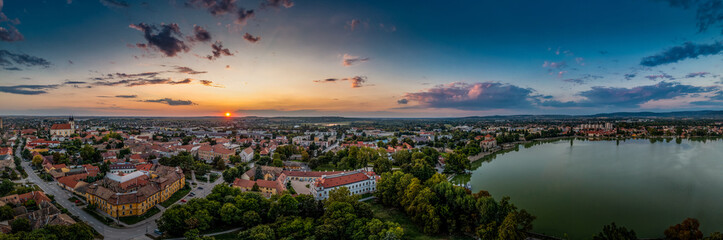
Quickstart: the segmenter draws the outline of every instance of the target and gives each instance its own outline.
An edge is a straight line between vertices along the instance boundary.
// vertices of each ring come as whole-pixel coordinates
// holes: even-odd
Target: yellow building
[[[122,183],[115,182],[111,180],[105,179],[94,184],[90,184],[83,189],[84,194],[88,202],[113,217],[120,217],[142,215],[157,204],[167,200],[176,192],[185,186],[185,178],[181,169],[175,167],[171,167],[160,165],[154,165],[151,170],[150,177],[141,178]]]
[[[272,195],[278,194],[286,190],[285,186],[280,179],[275,181],[261,180],[261,179],[254,181],[238,178],[234,180],[233,186],[236,187],[241,188],[242,192],[251,191],[256,184],[259,188],[259,191],[267,197],[269,197]]]

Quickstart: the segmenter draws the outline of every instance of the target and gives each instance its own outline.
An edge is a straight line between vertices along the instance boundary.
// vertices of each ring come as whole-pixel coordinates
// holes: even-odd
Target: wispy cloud
[[[117,95],[114,97],[119,98],[137,98],[137,95]]]
[[[100,0],[101,3],[107,7],[122,8],[126,8],[130,6],[127,2],[119,0]]]
[[[193,105],[197,105],[197,104],[189,100],[176,100],[169,98],[163,98],[161,99],[156,99],[142,100],[138,100],[138,102],[160,103],[166,104],[172,106],[176,106]]]
[[[365,82],[367,81],[367,77],[365,76],[353,76],[355,77],[343,78],[330,78],[319,80],[315,80],[312,82],[321,83],[333,83],[339,81],[350,81],[352,89],[353,88],[358,88],[362,87]]]
[[[360,63],[365,62],[369,60],[369,58],[362,58],[357,56],[353,56],[349,54],[344,54],[342,57],[342,65],[347,67],[352,65],[356,63]]]
[[[286,8],[290,8],[294,6],[294,2],[291,0],[267,0],[261,4],[262,8],[269,7],[279,8],[282,7]]]
[[[61,85],[55,84],[53,85],[26,85],[4,86],[0,86],[0,92],[15,94],[24,95],[36,95],[43,94],[47,93],[47,90],[58,88]]]
[[[169,84],[169,85],[188,84],[192,82],[192,79],[188,78],[178,81],[174,81],[170,78],[157,78],[153,79],[139,78],[137,79],[126,79],[115,81],[99,81],[94,83],[94,85],[101,86],[112,86],[125,85],[126,87],[130,87],[150,85]]]
[[[706,77],[704,76],[711,74],[708,72],[695,72],[693,73],[689,73],[684,77],[688,78],[703,77]]]
[[[180,73],[196,75],[194,74],[203,74],[208,72],[206,71],[196,71],[189,67],[179,66],[175,66],[176,71]]]
[[[717,42],[709,44],[698,44],[687,42],[682,45],[673,47],[665,50],[657,54],[643,58],[640,63],[641,66],[653,67],[666,64],[673,63],[691,58],[697,58],[701,56],[715,55],[723,51],[723,42]]]
[[[51,63],[45,59],[38,57],[22,53],[15,53],[5,50],[0,50],[0,66],[7,67],[5,70],[22,70],[14,66],[19,65],[29,67],[33,67],[37,66],[45,68],[50,67]]]

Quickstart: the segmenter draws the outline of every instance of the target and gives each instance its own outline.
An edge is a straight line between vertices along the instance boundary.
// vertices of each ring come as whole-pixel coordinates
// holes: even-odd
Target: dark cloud
[[[114,97],[119,98],[137,98],[137,95],[117,95]]]
[[[0,25],[0,40],[9,42],[20,41],[24,40],[24,36],[13,26],[11,25],[6,26],[8,27],[1,27]]]
[[[255,15],[253,10],[247,10],[243,8],[239,8],[238,13],[237,11],[237,16],[234,22],[235,23],[242,26],[246,25],[248,20],[254,17]]]
[[[100,4],[101,3],[107,7],[124,8],[126,8],[130,6],[127,2],[119,0],[100,0]]]
[[[369,60],[369,58],[362,58],[355,56],[350,55],[348,54],[344,54],[342,57],[342,65],[345,66],[350,66],[356,63],[358,63],[365,62]]]
[[[22,71],[22,69],[15,67],[7,67],[3,69],[6,69],[4,70],[13,71]]]
[[[672,99],[678,97],[682,97],[695,94],[710,92],[715,89],[708,87],[701,87],[681,84],[676,82],[661,82],[654,85],[641,86],[630,88],[602,87],[600,86],[594,87],[590,90],[581,92],[577,95],[584,97],[585,100],[574,102],[545,101],[540,104],[544,106],[561,107],[611,107],[634,108],[638,107],[644,103],[655,100]]]
[[[467,83],[456,82],[448,84],[436,86],[426,90],[414,93],[406,93],[403,98],[418,103],[423,107],[438,108],[449,108],[467,110],[482,110],[497,109],[520,108],[529,108],[532,104],[533,90],[512,85],[497,82]]]
[[[578,78],[576,79],[563,79],[562,81],[569,83],[578,84],[580,84],[581,85],[586,83],[585,80]]]
[[[290,8],[294,6],[294,2],[291,0],[266,0],[266,2],[262,2],[261,6],[263,7],[261,8],[270,7],[279,8],[283,6],[285,8]]]
[[[19,69],[7,69],[10,68],[18,68],[14,65],[20,65],[28,67],[40,66],[45,68],[50,67],[51,63],[43,58],[37,57],[22,53],[13,53],[9,51],[5,50],[0,50],[0,66],[7,67],[6,70],[21,70]]]
[[[650,80],[655,81],[659,79],[661,80],[665,79],[672,80],[674,79],[674,77],[665,73],[660,72],[662,73],[661,74],[655,75],[648,75],[644,77]]]
[[[252,35],[248,33],[245,33],[243,37],[246,40],[252,43],[254,43],[258,42],[261,38],[259,37],[255,37]]]
[[[191,0],[185,3],[186,6],[191,7],[206,8],[211,14],[215,16],[219,16],[227,14],[233,12],[236,10],[235,0]]]
[[[695,72],[693,73],[689,73],[684,77],[688,78],[703,77],[706,77],[704,76],[711,74],[708,72]]]
[[[206,58],[210,60],[214,60],[224,55],[227,56],[233,56],[234,54],[230,52],[231,51],[227,48],[223,48],[223,46],[221,42],[220,41],[216,41],[212,46],[212,55],[208,55]]]
[[[188,78],[178,81],[173,81],[169,78],[163,79],[165,78],[146,79],[148,78],[139,78],[137,79],[126,79],[115,81],[103,81],[95,82],[94,85],[101,86],[114,86],[125,85],[126,87],[130,87],[150,85],[168,84],[170,85],[187,84],[192,82],[192,79]]]
[[[189,40],[193,41],[206,42],[211,40],[211,34],[201,26],[194,26],[194,35],[191,37],[189,37]]]
[[[208,10],[212,15],[217,16],[221,16],[229,14],[233,14],[235,19],[234,18],[234,23],[240,25],[245,25],[249,19],[253,18],[255,14],[253,10],[247,10],[243,8],[240,8],[236,5],[235,0],[189,0],[185,5],[189,7],[203,8]]]
[[[408,100],[406,99],[401,99],[396,101],[398,102],[396,103],[401,104],[408,104]]]
[[[153,78],[163,72],[143,72],[141,73],[112,73],[106,74],[101,77],[96,77],[90,79],[94,80],[104,80],[120,78]]]
[[[169,98],[163,98],[161,99],[141,100],[137,100],[140,102],[162,103],[172,106],[192,105],[198,105],[189,100],[176,100]]]
[[[54,89],[60,86],[56,84],[54,85],[26,85],[4,86],[0,86],[0,92],[15,94],[24,95],[36,95],[43,94],[47,93],[47,90]]]
[[[696,14],[696,24],[699,32],[704,32],[711,26],[717,25],[719,27],[723,26],[723,24],[717,24],[723,22],[723,0],[655,0],[658,1],[665,2],[669,3],[672,7],[678,7],[686,9],[693,7],[697,7]],[[723,33],[723,30],[720,32]]]
[[[319,80],[315,80],[312,82],[321,83],[332,83],[340,81],[350,81],[351,83],[351,87],[353,88],[357,88],[362,87],[363,83],[367,82],[367,77],[365,76],[355,76],[353,77],[337,79],[339,78],[330,78]]]
[[[150,25],[143,23],[132,24],[128,27],[144,32],[144,38],[148,41],[148,46],[157,49],[166,56],[171,57],[176,56],[177,53],[189,51],[189,47],[181,40],[183,36],[177,24],[161,24],[160,28],[153,25]]]
[[[215,87],[222,88],[224,87],[222,85],[214,84],[214,82],[209,80],[199,80],[200,84],[201,84],[205,86]]]
[[[175,67],[175,68],[177,72],[181,73],[190,74],[194,74],[192,75],[199,74],[208,73],[205,71],[196,71],[188,67],[178,66]]]
[[[691,58],[697,58],[700,56],[714,55],[723,51],[723,42],[717,42],[710,44],[698,44],[687,42],[682,45],[673,47],[655,55],[646,57],[641,60],[640,65],[650,67],[652,67],[672,63]]]
[[[80,84],[85,84],[88,82],[80,81],[65,81],[63,84],[75,85]]]
[[[637,76],[638,75],[634,73],[630,73],[628,74],[624,74],[624,78],[627,80],[631,80],[633,78]]]
[[[0,40],[10,42],[12,42],[24,40],[24,36],[18,31],[18,29],[14,26],[20,24],[19,19],[10,19],[2,12],[3,2],[4,1],[0,0]]]

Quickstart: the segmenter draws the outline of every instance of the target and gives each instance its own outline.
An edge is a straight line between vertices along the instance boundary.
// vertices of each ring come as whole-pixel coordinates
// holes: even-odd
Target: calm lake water
[[[470,179],[473,191],[488,190],[497,200],[504,196],[510,196],[513,203],[537,216],[533,226],[535,232],[558,236],[566,235],[573,239],[587,239],[601,231],[603,226],[612,222],[635,230],[639,237],[662,237],[665,229],[689,217],[697,218],[705,235],[715,231],[723,232],[723,140],[700,142],[684,140],[678,145],[676,141],[651,143],[647,140],[614,141],[576,141],[563,140],[529,147],[520,146],[519,150],[503,154],[488,162],[483,162],[472,174]]]

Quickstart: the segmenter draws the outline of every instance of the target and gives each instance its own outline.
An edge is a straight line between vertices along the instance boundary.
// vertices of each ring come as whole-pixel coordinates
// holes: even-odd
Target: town
[[[342,188],[360,201],[373,201],[380,196],[380,182],[384,173],[405,172],[423,181],[440,176],[447,180],[471,170],[471,163],[490,155],[530,142],[571,138],[594,140],[620,140],[642,138],[657,141],[723,137],[723,122],[703,119],[692,121],[670,118],[579,118],[536,121],[489,119],[410,119],[399,121],[335,118],[199,118],[195,119],[74,117],[2,117],[1,164],[4,170],[0,204],[4,210],[0,230],[6,233],[44,228],[51,225],[72,226],[79,222],[87,222],[86,229],[96,234],[143,237],[183,236],[183,232],[163,231],[171,229],[162,217],[168,208],[212,196],[219,186],[226,186],[273,200],[288,193],[292,196],[307,195],[314,201],[324,201]],[[468,183],[452,183],[457,188],[471,190]]]

